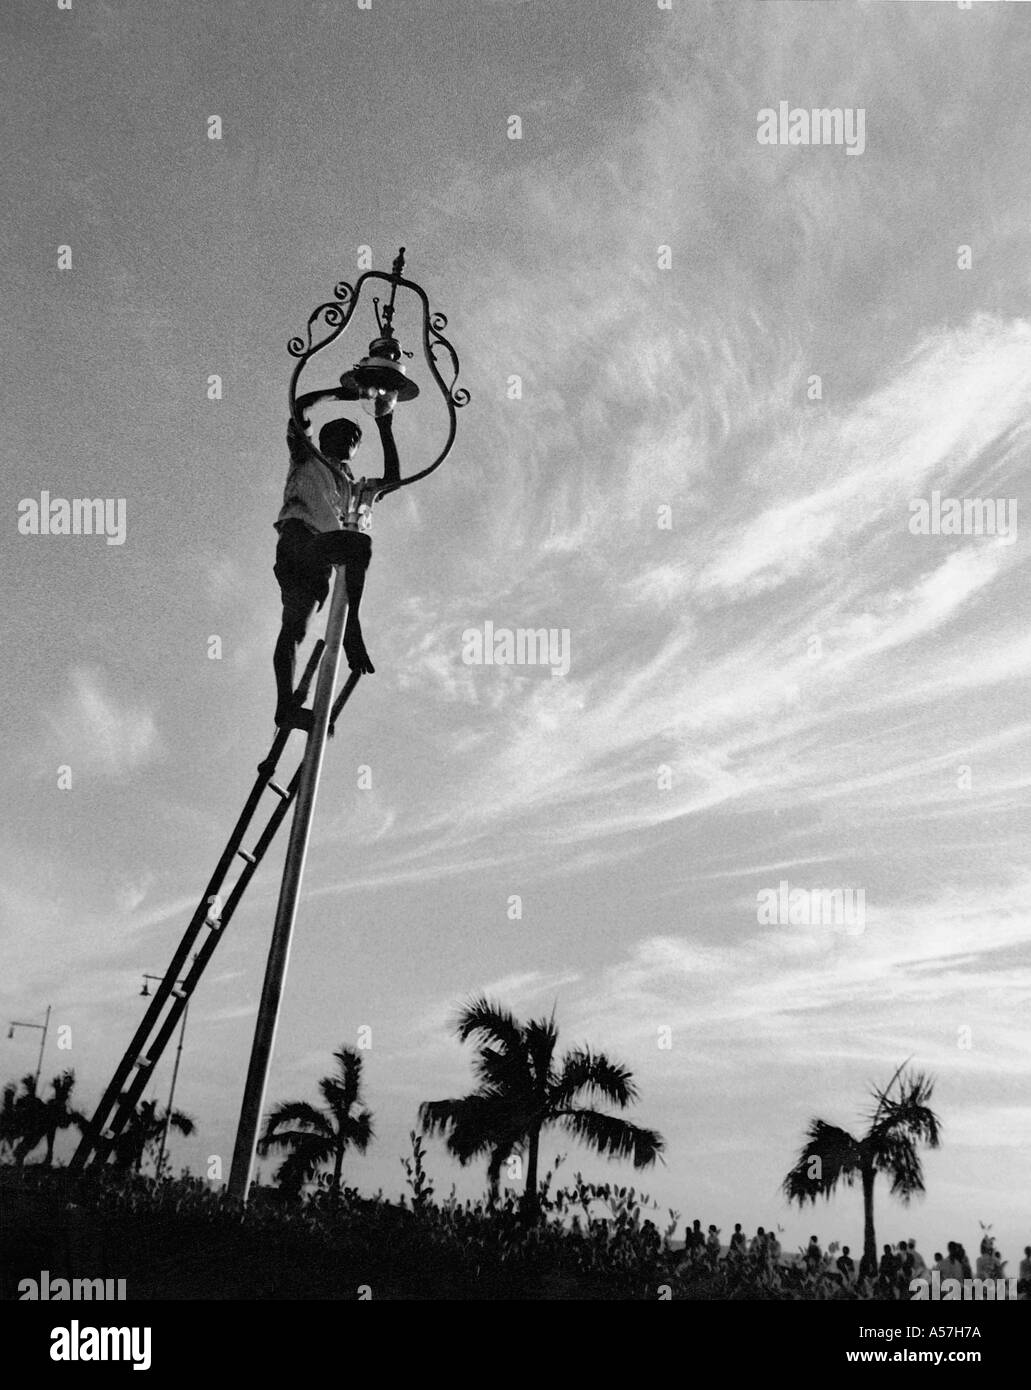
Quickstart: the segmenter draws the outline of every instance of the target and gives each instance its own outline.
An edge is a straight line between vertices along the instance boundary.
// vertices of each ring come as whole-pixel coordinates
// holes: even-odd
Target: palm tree
[[[883,1091],[871,1088],[876,1105],[867,1131],[860,1139],[816,1117],[809,1124],[806,1144],[782,1185],[788,1202],[797,1201],[800,1207],[822,1195],[828,1200],[840,1182],[851,1188],[858,1177],[862,1186],[864,1210],[864,1252],[860,1271],[876,1274],[877,1250],[873,1212],[874,1183],[879,1172],[891,1176],[891,1193],[908,1205],[913,1195],[925,1192],[922,1167],[916,1146],[921,1142],[934,1149],[940,1145],[940,1118],[928,1107],[935,1082],[922,1073],[904,1074],[904,1062]],[[890,1094],[897,1081],[897,1095]]]
[[[45,1103],[37,1096],[35,1075],[29,1073],[21,1079],[21,1091],[11,1082],[5,1087],[3,1096],[2,1127],[3,1147],[13,1153],[15,1163],[21,1168],[31,1152],[45,1136],[46,1128],[44,1116],[46,1108]],[[59,1078],[55,1078],[54,1085],[58,1084]]]
[[[540,1137],[545,1128],[555,1124],[602,1155],[631,1159],[637,1169],[652,1165],[665,1147],[661,1135],[582,1104],[599,1096],[622,1110],[639,1098],[629,1069],[586,1047],[569,1050],[557,1066],[555,1060],[558,1032],[554,1016],[521,1024],[499,1004],[481,996],[462,1009],[455,1028],[461,1042],[477,1039],[477,1051],[473,1066],[479,1084],[474,1092],[464,1097],[425,1102],[418,1112],[424,1134],[444,1133],[448,1150],[463,1165],[478,1157],[488,1155],[488,1181],[492,1200],[496,1199],[501,1167],[514,1152],[528,1156],[523,1209],[533,1219],[539,1214],[538,1168]]]
[[[38,1107],[37,1113],[37,1132],[29,1136],[32,1140],[30,1147],[34,1147],[43,1139],[46,1144],[45,1166],[52,1167],[56,1136],[58,1132],[73,1126],[82,1131],[87,1122],[86,1117],[70,1105],[71,1094],[75,1085],[75,1070],[66,1070],[51,1080],[52,1095]]]
[[[325,1163],[333,1162],[332,1193],[339,1195],[343,1158],[349,1146],[364,1154],[374,1135],[371,1112],[365,1108],[361,1092],[362,1057],[356,1050],[343,1045],[333,1056],[337,1064],[337,1074],[321,1078],[318,1085],[325,1104],[322,1110],[304,1101],[280,1102],[270,1114],[258,1147],[258,1153],[265,1157],[272,1148],[286,1151],[286,1158],[274,1174],[283,1191],[297,1195]]]
[[[29,1116],[36,1111],[35,1077],[31,1073],[22,1078],[20,1095],[16,1082],[7,1083],[4,1087],[0,1112],[0,1153],[13,1156],[20,1167],[26,1155],[20,1150],[29,1128]]]
[[[37,1095],[35,1077],[31,1074],[22,1078],[20,1095],[13,1082],[5,1086],[0,1114],[0,1149],[13,1154],[16,1163],[21,1166],[40,1143],[46,1143],[45,1166],[52,1167],[57,1133],[74,1125],[81,1129],[86,1123],[85,1117],[69,1103],[75,1084],[75,1071],[67,1070],[51,1080],[51,1096],[45,1101]]]
[[[139,1174],[148,1151],[153,1155],[155,1148],[160,1145],[167,1126],[186,1136],[193,1134],[196,1128],[195,1122],[189,1115],[177,1109],[159,1109],[157,1101],[149,1100],[139,1104],[114,1144],[114,1166],[124,1171],[130,1169]]]

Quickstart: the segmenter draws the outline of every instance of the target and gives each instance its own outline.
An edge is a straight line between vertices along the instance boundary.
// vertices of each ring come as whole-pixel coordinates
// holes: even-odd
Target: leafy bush
[[[497,1200],[458,1201],[454,1192],[438,1203],[424,1169],[421,1141],[413,1135],[413,1157],[403,1160],[411,1195],[397,1202],[320,1182],[304,1199],[288,1199],[275,1188],[255,1187],[246,1209],[191,1175],[162,1180],[109,1173],[74,1175],[41,1167],[0,1169],[0,1201],[5,1237],[3,1297],[14,1297],[16,1281],[47,1267],[55,1277],[75,1249],[75,1268],[66,1274],[127,1279],[129,1298],[356,1298],[365,1286],[374,1298],[783,1299],[840,1298],[858,1295],[785,1266],[775,1271],[688,1259],[670,1243],[679,1215],[673,1211],[663,1232],[647,1214],[656,1206],[633,1188],[586,1183],[578,1173],[569,1185],[551,1192],[552,1173],[542,1183],[542,1220],[528,1220],[514,1193]]]

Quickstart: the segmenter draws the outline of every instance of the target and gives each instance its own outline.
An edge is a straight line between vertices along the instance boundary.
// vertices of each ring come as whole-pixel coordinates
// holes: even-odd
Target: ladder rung
[[[188,997],[186,990],[177,985],[172,988],[171,993],[172,996],[180,999],[184,999]]]
[[[278,784],[270,780],[267,785],[269,789],[281,798],[285,800],[289,799],[289,792]]]
[[[144,1069],[151,1067],[153,1063],[149,1057],[144,1056],[136,1059],[134,1064],[137,1068]]]
[[[247,851],[242,849],[239,849],[235,852],[246,861],[251,864],[255,864],[256,862],[255,856]]]

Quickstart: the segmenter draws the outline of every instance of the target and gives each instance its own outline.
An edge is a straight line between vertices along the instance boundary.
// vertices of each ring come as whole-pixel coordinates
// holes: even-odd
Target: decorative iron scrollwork
[[[453,345],[443,334],[449,320],[442,311],[431,311],[426,293],[418,284],[402,277],[403,247],[390,274],[379,271],[365,271],[353,287],[348,282],[340,281],[334,287],[335,300],[319,305],[308,319],[305,337],[295,336],[288,341],[288,352],[298,360],[291,378],[289,395],[291,412],[300,428],[302,423],[297,419],[296,390],[300,374],[308,361],[338,338],[350,323],[366,281],[376,279],[383,280],[391,286],[391,306],[381,314],[378,299],[374,300],[377,324],[389,328],[393,313],[393,297],[399,287],[409,289],[420,299],[423,316],[422,334],[424,355],[431,374],[443,397],[448,412],[449,430],[443,449],[427,467],[394,485],[379,490],[377,498],[426,477],[438,467],[450,451],[456,432],[456,408],[462,408],[470,402],[470,391],[456,386],[459,370],[459,359]],[[447,361],[442,360],[449,379],[442,376],[437,359],[441,353],[447,353]]]

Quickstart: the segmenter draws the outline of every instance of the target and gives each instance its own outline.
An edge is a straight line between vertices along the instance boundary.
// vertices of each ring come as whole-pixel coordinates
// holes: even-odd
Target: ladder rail
[[[197,952],[189,971],[183,981],[183,997],[174,998],[171,1006],[147,1053],[148,1067],[139,1069],[119,1099],[117,1111],[110,1127],[111,1136],[100,1136],[92,1166],[101,1166],[109,1155],[116,1138],[130,1118],[148,1082],[148,1073],[159,1060],[174,1032],[177,1024],[237,906],[295,798],[301,772],[299,767],[288,785],[286,798],[279,800],[227,900],[221,916],[219,929],[211,931]]]
[[[79,1171],[86,1163],[93,1149],[103,1146],[105,1159],[113,1141],[104,1138],[105,1126],[131,1072],[145,1052],[145,1045],[162,1013],[198,935],[211,912],[211,899],[217,896],[289,737],[290,728],[277,730],[267,758],[259,766],[257,778],[196,910],[184,931],[182,938],[141,1022],[137,1028],[84,1132],[69,1166],[71,1172]],[[314,647],[296,692],[297,698],[303,702],[324,650],[324,641],[320,638]],[[144,1078],[160,1058],[160,1053],[147,1052],[150,1064],[144,1070]],[[244,870],[248,882],[255,865],[247,863]]]
[[[334,735],[336,722],[342,710],[348,701],[361,676],[361,672],[357,670],[351,670],[347,680],[339,693],[331,711],[329,723],[329,732],[330,738]]]
[[[147,1052],[148,1066],[139,1069],[122,1096],[111,1129],[116,1136],[124,1128],[136,1107],[149,1079],[149,1072],[156,1066],[175,1031],[176,1026],[243,895],[295,799],[301,775],[299,764],[246,861],[245,866],[228,897],[220,921],[220,929],[211,932],[198,951],[184,980],[182,995],[173,998],[173,1003],[156,1037]],[[334,719],[338,716],[360,679],[362,673],[353,671],[341,692],[334,708]],[[105,1162],[116,1139],[102,1136],[97,1148],[93,1166],[99,1166]]]

